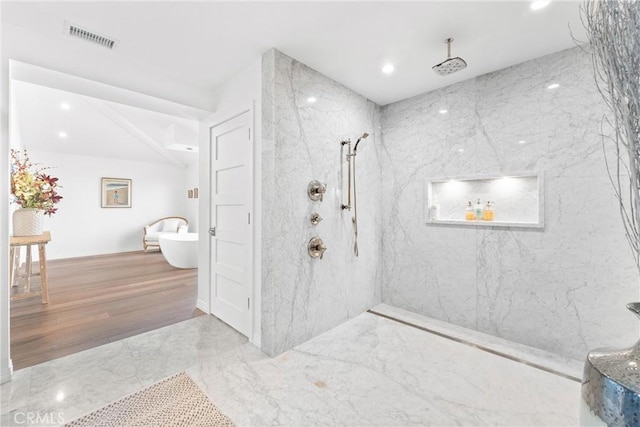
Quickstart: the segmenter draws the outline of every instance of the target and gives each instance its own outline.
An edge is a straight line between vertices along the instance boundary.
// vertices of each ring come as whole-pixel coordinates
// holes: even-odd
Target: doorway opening
[[[87,88],[92,82],[21,63],[11,63],[10,140],[12,149],[27,150],[31,161],[49,167],[47,174],[59,178],[61,199],[56,214],[44,220],[44,229],[50,232],[51,238],[46,247],[49,302],[44,305],[38,296],[12,299],[10,303],[11,353],[14,369],[18,369],[208,313],[208,301],[198,300],[198,268],[179,268],[172,266],[158,249],[143,250],[144,227],[163,217],[176,216],[188,218],[190,234],[199,232],[199,187],[199,122],[208,112],[115,88],[105,95],[105,85],[93,82],[101,96],[93,96]],[[130,203],[104,203],[104,178],[130,180]],[[24,289],[26,255],[17,258],[20,268],[10,294],[17,297]],[[38,290],[40,278],[34,277],[31,282],[32,290]],[[171,232],[170,225],[159,232]]]

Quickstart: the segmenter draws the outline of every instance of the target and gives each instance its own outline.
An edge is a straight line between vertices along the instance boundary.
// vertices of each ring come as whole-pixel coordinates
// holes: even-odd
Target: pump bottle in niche
[[[494,212],[493,207],[490,201],[487,201],[487,203],[483,211],[483,220],[488,221],[493,221],[494,219]]]
[[[480,200],[479,197],[476,204],[474,207],[474,211],[475,219],[482,219],[483,217],[483,208]]]
[[[465,213],[465,220],[471,221],[475,219],[474,209],[471,201],[468,201],[467,208],[466,206]]]

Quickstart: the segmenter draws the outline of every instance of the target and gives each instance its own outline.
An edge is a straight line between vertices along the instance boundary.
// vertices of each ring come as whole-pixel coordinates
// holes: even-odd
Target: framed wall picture
[[[132,179],[110,178],[102,177],[101,194],[102,194],[101,201],[101,208],[131,208],[132,192]]]

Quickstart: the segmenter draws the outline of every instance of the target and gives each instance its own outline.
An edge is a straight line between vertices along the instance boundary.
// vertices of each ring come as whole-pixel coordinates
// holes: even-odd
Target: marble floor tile
[[[424,425],[579,425],[580,383],[462,344],[368,313],[364,314],[273,359],[243,362],[222,370],[205,365],[187,372],[201,382],[207,392],[221,409],[240,425],[374,425],[387,426]]]
[[[237,333],[213,317],[205,316],[17,372],[13,382],[2,386],[2,425],[25,425],[14,422],[15,415],[28,411],[62,413],[66,421],[98,408],[174,373],[184,370],[202,387],[220,409],[239,425],[261,426],[274,425],[308,426],[317,425],[397,426],[418,425],[501,425],[554,426],[579,424],[580,383],[554,374],[369,313],[365,313],[274,358],[267,357]],[[56,398],[60,390],[66,394],[60,402]],[[414,318],[416,322],[428,323],[429,319]],[[560,370],[562,361],[553,360]],[[498,343],[505,349],[509,343]],[[394,308],[377,307],[380,311]]]
[[[202,316],[186,321],[20,370],[15,372],[12,381],[0,387],[1,400],[0,426],[31,425],[54,425],[59,424],[50,420],[67,422],[150,385],[166,377],[185,370],[198,362],[201,358],[214,360],[230,351],[247,343],[247,339],[213,316]],[[27,418],[41,421],[35,424],[27,422]]]

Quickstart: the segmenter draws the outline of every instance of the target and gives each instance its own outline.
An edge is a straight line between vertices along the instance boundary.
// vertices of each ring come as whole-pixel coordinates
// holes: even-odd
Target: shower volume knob
[[[323,201],[323,196],[326,191],[326,185],[323,184],[316,180],[309,182],[307,190],[309,198],[313,201]]]
[[[322,239],[316,236],[316,237],[311,238],[308,244],[308,252],[311,258],[318,258],[322,259],[324,253],[327,249],[322,240]]]
[[[311,224],[315,226],[319,224],[322,220],[323,218],[316,212],[315,212],[311,214],[310,219]]]

